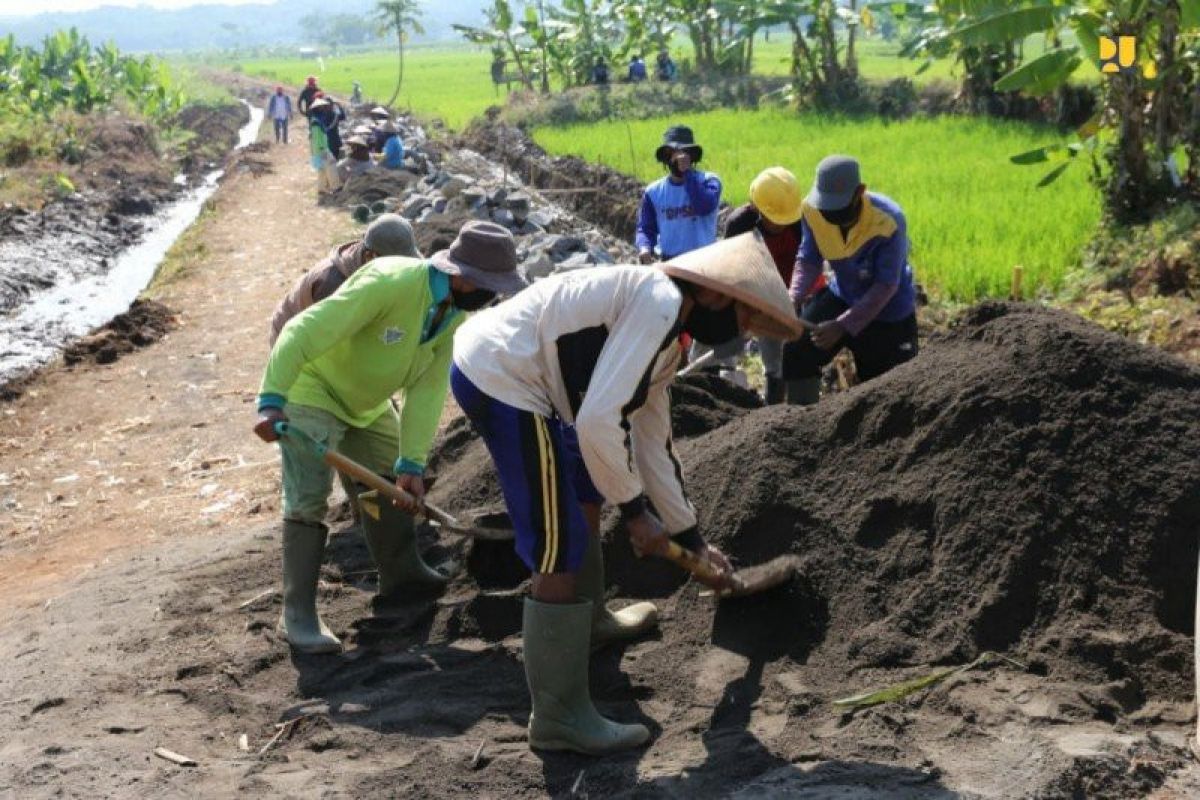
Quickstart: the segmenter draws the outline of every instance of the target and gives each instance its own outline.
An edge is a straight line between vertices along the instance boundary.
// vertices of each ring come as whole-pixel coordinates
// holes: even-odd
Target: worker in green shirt
[[[513,294],[525,285],[518,271],[514,238],[508,230],[491,222],[468,222],[450,248],[426,260],[401,257],[379,257],[353,274],[335,293],[287,321],[274,345],[261,382],[255,433],[266,442],[278,440],[274,423],[286,420],[315,439],[395,481],[397,486],[420,501],[424,494],[423,468],[446,400],[454,334],[468,312],[484,307],[500,294]],[[279,628],[295,649],[308,653],[340,652],[341,642],[322,622],[316,610],[316,590],[328,532],[323,522],[332,485],[331,470],[305,442],[282,438],[284,606]],[[448,578],[425,564],[418,549],[412,515],[419,507],[397,508],[367,493],[359,495],[363,532],[379,573],[379,598],[387,598],[406,585],[441,586]],[[398,411],[391,398],[402,392]]]

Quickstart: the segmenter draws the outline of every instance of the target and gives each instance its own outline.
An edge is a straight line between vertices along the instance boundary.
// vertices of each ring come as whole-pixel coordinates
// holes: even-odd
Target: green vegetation
[[[912,259],[920,281],[941,299],[964,301],[1008,294],[1013,265],[1023,265],[1025,292],[1060,289],[1067,270],[1079,264],[1081,249],[1100,219],[1099,199],[1082,172],[1064,176],[1060,185],[1039,191],[1033,187],[1036,176],[1011,166],[1005,156],[1052,136],[1044,129],[1024,124],[969,118],[914,119],[892,123],[770,110],[754,112],[729,110],[692,115],[687,118],[705,149],[704,166],[722,176],[728,202],[744,203],[749,184],[760,169],[777,163],[790,168],[807,184],[820,157],[842,151],[860,158],[868,187],[893,197],[906,211],[913,245]],[[534,138],[549,151],[598,161],[648,181],[664,174],[651,155],[665,128],[677,119],[667,118],[538,129]]]
[[[47,119],[63,109],[82,114],[110,106],[119,99],[129,102],[140,114],[153,119],[165,119],[182,107],[183,96],[173,85],[169,70],[161,63],[149,57],[139,58],[123,55],[111,44],[93,48],[87,38],[70,28],[45,38],[40,48],[18,46],[12,34],[0,40],[0,115],[26,117],[34,115]]]
[[[47,36],[39,47],[17,45],[12,35],[0,39],[0,157],[5,167],[12,169],[28,168],[28,173],[5,175],[0,182],[0,199],[24,206],[35,205],[47,198],[75,192],[75,184],[66,173],[72,165],[82,165],[87,155],[94,113],[117,109],[160,126],[168,123],[183,105],[184,97],[164,63],[151,58],[124,55],[111,44],[95,47],[73,28]]]
[[[426,118],[439,117],[451,128],[459,129],[489,106],[504,102],[504,91],[495,89],[489,77],[490,54],[484,50],[460,46],[409,48],[406,52],[405,80],[396,105]],[[307,74],[316,75],[323,88],[341,97],[348,97],[355,79],[362,84],[364,95],[375,100],[385,100],[396,86],[396,53],[383,51],[330,58],[320,61],[295,58],[245,61],[241,66],[245,73],[264,76],[282,83],[294,93],[301,87]]]

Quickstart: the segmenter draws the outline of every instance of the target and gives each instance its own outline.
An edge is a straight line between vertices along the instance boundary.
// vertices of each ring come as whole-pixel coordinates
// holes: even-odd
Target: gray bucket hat
[[[413,230],[409,222],[398,214],[386,213],[380,215],[367,227],[363,241],[364,246],[382,256],[402,256],[420,259],[421,255],[415,244]]]
[[[831,155],[822,160],[818,165],[813,186],[805,200],[808,205],[820,211],[832,211],[846,208],[851,202],[861,182],[859,164],[854,158],[842,155]]]
[[[493,222],[471,221],[463,225],[456,239],[448,249],[440,251],[432,256],[431,261],[436,268],[450,275],[459,275],[480,287],[500,294],[511,295],[526,287],[526,282],[518,272],[515,241],[509,230]]]

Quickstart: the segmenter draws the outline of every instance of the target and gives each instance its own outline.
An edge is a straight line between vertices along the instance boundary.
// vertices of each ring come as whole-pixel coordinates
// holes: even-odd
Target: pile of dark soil
[[[170,309],[156,301],[138,298],[129,309],[90,334],[74,342],[64,350],[63,357],[66,364],[73,365],[83,362],[106,364],[114,362],[123,355],[156,342],[177,324],[177,319]]]
[[[361,204],[371,204],[385,199],[402,197],[421,177],[406,169],[393,170],[389,169],[376,169],[348,179],[338,191],[321,200],[323,205],[350,206]]]
[[[517,174],[531,178],[530,184],[540,189],[565,190],[589,190],[581,192],[565,192],[556,196],[556,201],[618,238],[631,241],[635,233],[637,212],[644,187],[640,181],[607,167],[590,163],[575,157],[551,157],[521,129],[498,121],[499,108],[494,107],[488,111],[487,119],[474,121],[463,134],[460,144],[499,162],[504,162]]]
[[[987,650],[1009,651],[1056,677],[1100,684],[1121,680],[1128,707],[1147,700],[1190,697],[1190,668],[1200,504],[1200,370],[1120,338],[1066,313],[1018,304],[988,304],[969,311],[949,333],[934,336],[920,358],[876,380],[810,408],[773,407],[745,415],[679,448],[705,534],[745,564],[790,552],[802,557],[804,580],[795,587],[730,607],[745,626],[747,650],[758,657],[821,661],[841,674],[857,668],[964,662]],[[667,631],[668,638],[709,621],[712,610],[696,607]],[[621,563],[628,551],[615,538],[610,555],[615,574],[639,574]]]

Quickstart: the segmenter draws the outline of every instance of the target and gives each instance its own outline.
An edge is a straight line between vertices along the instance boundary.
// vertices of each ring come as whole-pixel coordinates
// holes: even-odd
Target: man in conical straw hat
[[[802,329],[761,235],[751,232],[695,251],[655,267],[615,266],[575,271],[547,278],[464,324],[455,338],[451,385],[457,401],[485,441],[495,464],[516,535],[516,551],[535,575],[524,611],[524,665],[533,703],[528,735],[531,747],[597,755],[642,745],[650,736],[644,725],[612,722],[598,714],[587,691],[589,650],[606,643],[634,638],[654,626],[658,612],[652,603],[638,603],[614,613],[604,606],[604,574],[599,535],[601,505],[606,501],[617,506],[638,554],[663,554],[670,538],[729,572],[729,561],[702,538],[672,445],[668,389],[679,362],[678,336],[685,331],[700,342],[716,346],[746,332],[793,340]]]

